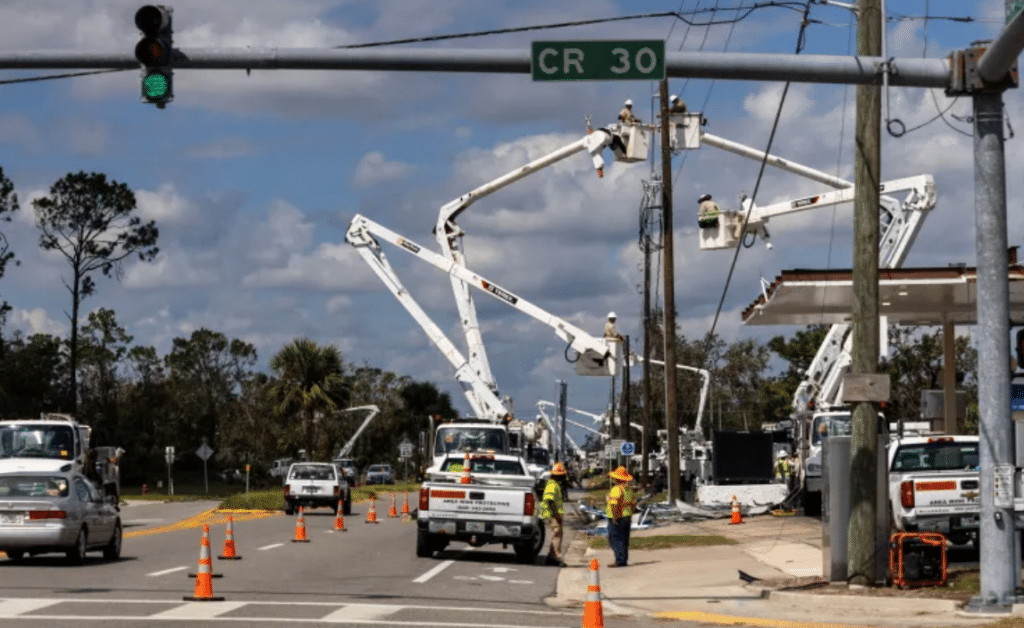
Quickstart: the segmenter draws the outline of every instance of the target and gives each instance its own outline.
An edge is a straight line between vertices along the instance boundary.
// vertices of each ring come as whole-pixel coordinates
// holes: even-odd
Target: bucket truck
[[[441,207],[434,231],[442,256],[461,266],[466,266],[463,242],[465,231],[457,224],[457,218],[474,203],[530,175],[581,152],[589,153],[598,176],[603,178],[604,160],[602,153],[606,147],[611,147],[616,160],[628,163],[646,160],[649,140],[646,128],[639,125],[615,124],[594,130],[587,120],[587,135],[476,188]],[[467,345],[469,366],[486,385],[497,390],[488,362],[478,323],[476,309],[470,284],[452,273],[450,279]],[[608,356],[598,346],[597,353],[584,355],[586,362],[605,364],[609,375],[613,375],[614,361],[605,360]]]
[[[821,433],[848,431],[850,412],[840,408],[842,379],[850,367],[852,341],[850,324],[836,324],[831,327],[796,391],[793,400],[794,425],[797,429],[800,486],[804,493],[805,513],[819,514],[821,506]],[[697,148],[701,142],[813,179],[837,189],[819,194],[762,206],[755,206],[751,199],[742,199],[740,211],[720,213],[716,224],[699,228],[700,248],[706,250],[733,248],[759,235],[768,243],[767,222],[774,217],[853,201],[855,192],[853,183],[816,170],[704,132],[695,140],[692,128],[700,122],[688,120],[684,126],[690,127],[685,148]],[[936,204],[935,184],[931,175],[920,175],[881,183],[880,211],[879,267],[896,269],[902,264],[926,217]]]

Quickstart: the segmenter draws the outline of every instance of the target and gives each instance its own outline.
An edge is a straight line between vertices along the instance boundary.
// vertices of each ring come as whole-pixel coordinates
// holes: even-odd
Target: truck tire
[[[428,558],[432,557],[434,550],[430,536],[425,530],[419,530],[417,534],[416,553],[417,557],[424,558]]]
[[[285,514],[289,516],[295,514],[295,506],[293,502],[286,501],[284,510]]]
[[[346,496],[343,502],[343,506],[342,513],[346,516],[351,515],[351,496],[350,494]]]
[[[518,562],[525,564],[532,563],[542,550],[545,538],[544,530],[542,522],[538,520],[536,527],[530,541],[515,544],[514,547]]]

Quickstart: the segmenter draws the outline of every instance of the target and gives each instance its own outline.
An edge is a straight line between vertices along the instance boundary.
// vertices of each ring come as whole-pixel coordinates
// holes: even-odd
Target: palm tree
[[[332,345],[320,346],[314,341],[307,338],[299,338],[282,348],[269,362],[277,378],[267,388],[274,412],[283,420],[297,419],[302,441],[311,459],[317,459],[318,454],[326,454],[316,450],[318,433],[316,428],[321,416],[335,416],[346,395],[343,374],[343,366],[339,350]]]

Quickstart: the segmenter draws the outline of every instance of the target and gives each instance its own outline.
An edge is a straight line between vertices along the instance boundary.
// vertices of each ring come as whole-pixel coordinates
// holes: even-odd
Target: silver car
[[[88,551],[102,551],[105,558],[112,560],[119,558],[122,546],[122,526],[118,511],[112,503],[104,502],[99,492],[84,476],[74,473],[41,472],[0,474],[0,551],[4,551],[11,560],[19,560],[28,555],[57,552],[65,553],[71,564],[82,564]]]
[[[393,473],[390,465],[384,464],[372,465],[367,469],[366,476],[366,484],[393,484]]]

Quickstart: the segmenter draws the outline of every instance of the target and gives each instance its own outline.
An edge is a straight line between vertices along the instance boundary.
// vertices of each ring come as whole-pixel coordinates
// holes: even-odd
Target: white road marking
[[[505,579],[501,577],[497,576],[493,576],[485,574],[482,574],[478,577],[484,580],[493,581],[504,581]]]
[[[20,599],[11,599],[0,601],[0,618],[12,618],[24,613],[29,612],[59,603],[60,600],[26,598]]]
[[[150,616],[151,619],[212,619],[222,614],[244,606],[245,602],[219,601],[204,601],[187,603]]]
[[[533,581],[525,580],[510,580],[507,582],[514,584],[533,584]]]
[[[428,581],[443,570],[456,562],[453,560],[446,560],[420,576],[413,580],[414,583],[424,583]]]
[[[275,543],[277,544],[273,544],[258,548],[256,549],[259,550],[267,550],[282,546],[285,544],[283,543]]]
[[[184,566],[180,566],[182,567],[177,567],[163,570],[146,574],[152,577],[159,576],[187,569],[188,568]]]
[[[460,576],[453,576],[453,579],[460,580],[474,580],[478,579],[474,576],[464,576],[458,575]]]
[[[512,568],[496,566],[497,567],[490,567],[489,569],[497,573],[506,573],[512,571],[517,571],[517,568]]]
[[[321,620],[326,622],[351,623],[356,621],[371,620],[378,620],[401,610],[403,606],[373,605],[364,605],[354,604],[345,606],[321,618]]]

